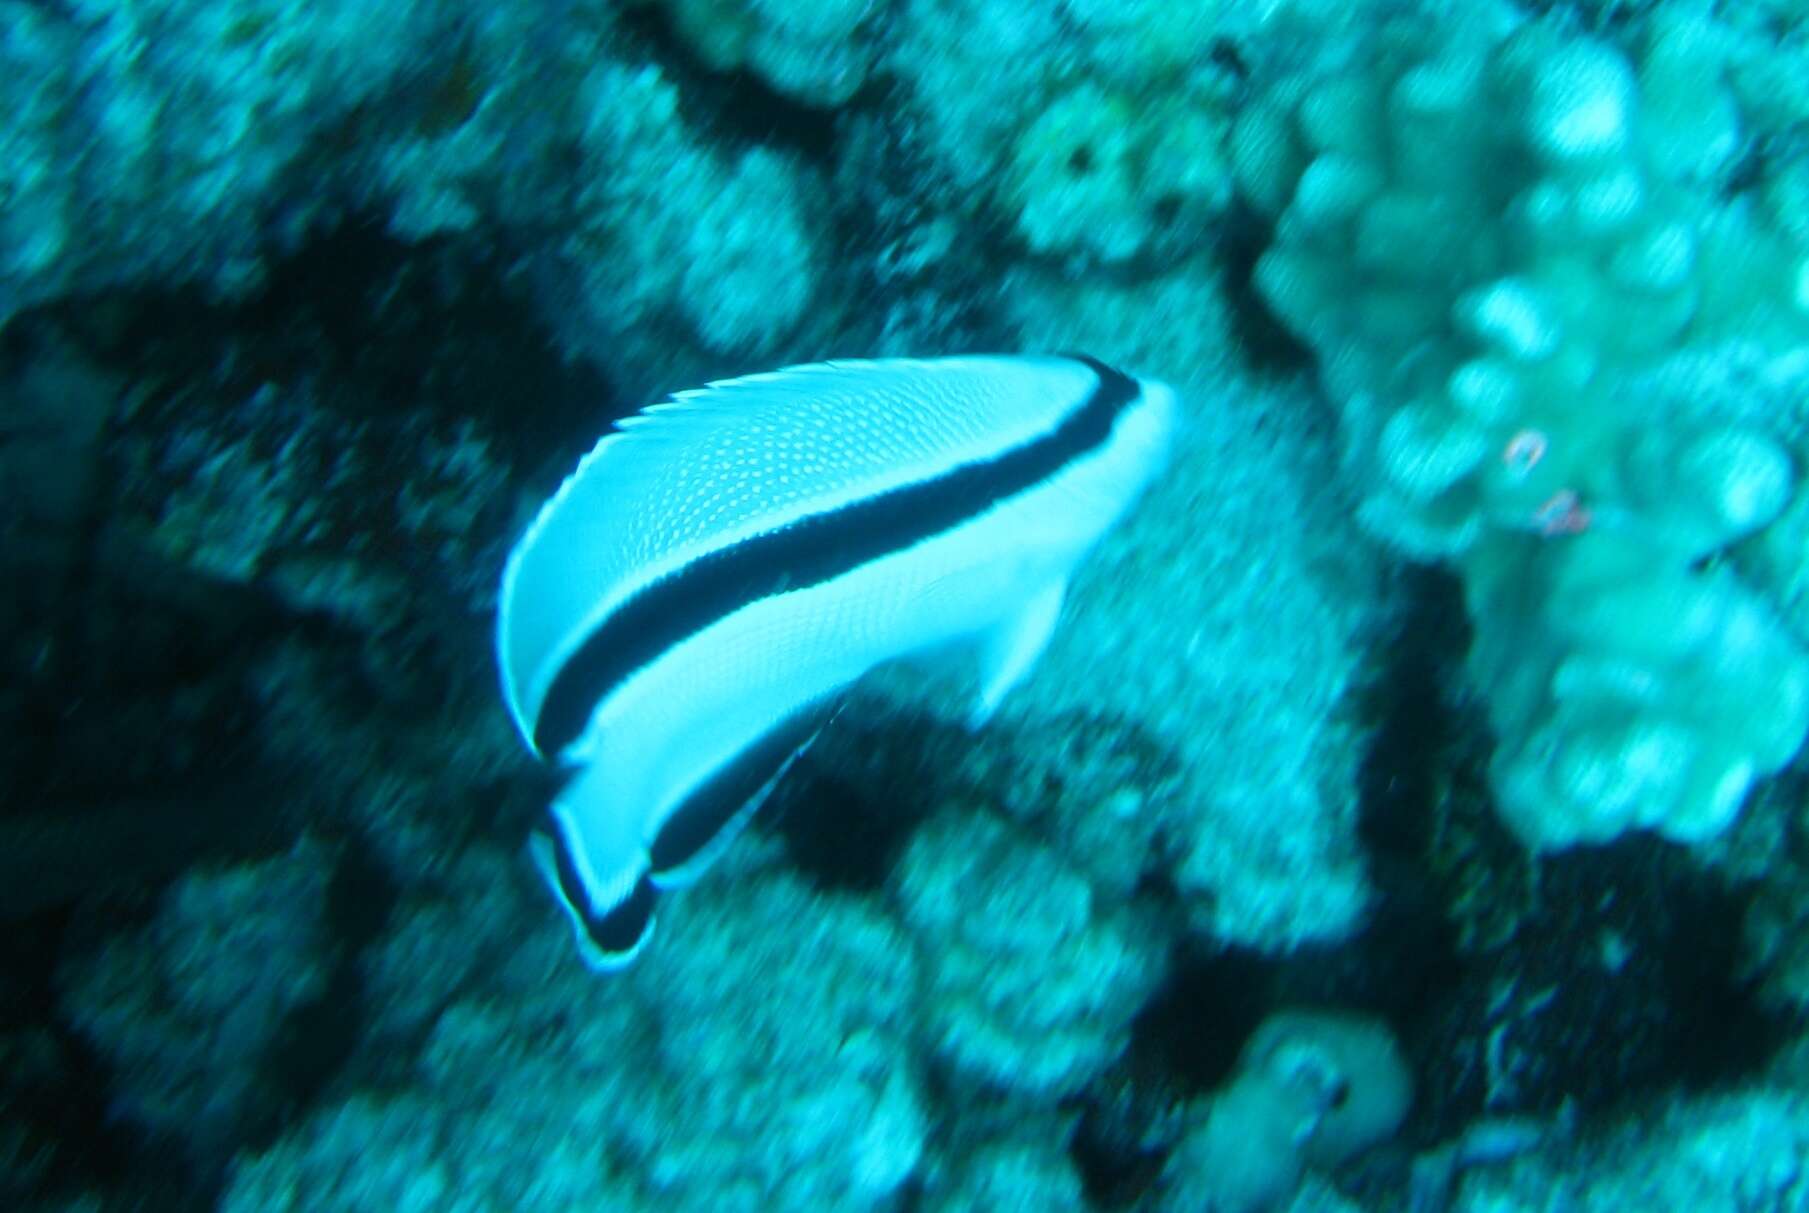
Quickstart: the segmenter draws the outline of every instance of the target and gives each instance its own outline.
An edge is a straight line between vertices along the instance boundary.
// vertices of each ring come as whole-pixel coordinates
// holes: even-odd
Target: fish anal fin
[[[1058,580],[1035,594],[1017,611],[1000,622],[984,639],[981,656],[981,682],[977,700],[968,718],[969,728],[979,729],[989,721],[1006,695],[1026,677],[1048,645],[1060,617],[1066,589],[1066,582]]]
[[[529,853],[539,873],[570,922],[582,959],[594,971],[611,971],[628,966],[646,945],[654,926],[657,891],[650,878],[646,853],[637,845],[627,844],[619,828],[587,829],[587,822],[596,825],[598,817],[579,813],[568,803],[570,788],[551,806],[552,831],[535,833],[529,838]]]
[[[758,810],[795,760],[811,743],[840,706],[840,695],[811,705],[787,717],[693,789],[661,827],[650,848],[652,880],[657,887],[664,889],[688,885],[723,853]]]

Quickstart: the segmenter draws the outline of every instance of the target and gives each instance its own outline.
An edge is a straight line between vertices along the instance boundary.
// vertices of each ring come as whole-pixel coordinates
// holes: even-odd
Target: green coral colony
[[[1744,140],[1739,68],[1728,40],[1689,15],[1655,19],[1637,55],[1539,23],[1507,27],[1405,18],[1383,24],[1354,55],[1280,78],[1240,119],[1231,144],[1240,189],[1275,221],[1276,239],[1256,270],[1263,297],[1312,347],[1343,410],[1349,456],[1369,528],[1417,556],[1450,561],[1463,579],[1477,634],[1469,668],[1499,737],[1492,777],[1504,819],[1530,847],[1553,849],[1646,827],[1683,842],[1705,841],[1732,822],[1755,779],[1789,762],[1809,729],[1809,657],[1793,630],[1809,620],[1774,559],[1739,546],[1787,512],[1797,491],[1801,403],[1763,385],[1791,374],[1809,328],[1809,264],[1776,191],[1731,195],[1726,184]]]

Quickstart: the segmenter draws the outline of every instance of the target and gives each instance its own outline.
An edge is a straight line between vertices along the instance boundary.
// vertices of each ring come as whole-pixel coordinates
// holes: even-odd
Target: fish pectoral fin
[[[998,624],[985,639],[981,657],[981,686],[976,702],[968,718],[970,728],[978,729],[988,722],[1006,695],[1024,679],[1048,645],[1060,616],[1066,589],[1066,581],[1056,581],[1029,599],[1021,609]]]

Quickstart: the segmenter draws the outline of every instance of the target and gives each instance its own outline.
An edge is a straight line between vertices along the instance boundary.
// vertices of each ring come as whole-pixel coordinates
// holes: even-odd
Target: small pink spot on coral
[[[1555,493],[1536,509],[1533,514],[1534,525],[1542,535],[1549,537],[1578,534],[1587,529],[1591,521],[1591,514],[1582,504],[1579,495],[1572,489],[1564,489]]]
[[[1504,446],[1501,457],[1505,466],[1516,475],[1524,476],[1543,459],[1548,447],[1548,439],[1543,432],[1533,429],[1524,429],[1515,433]]]

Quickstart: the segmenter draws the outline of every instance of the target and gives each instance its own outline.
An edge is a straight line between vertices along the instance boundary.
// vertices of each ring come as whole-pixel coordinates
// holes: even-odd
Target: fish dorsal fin
[[[624,420],[589,453],[537,517],[509,559],[499,603],[498,647],[510,709],[530,742],[534,717],[557,669],[596,624],[634,594],[700,557],[793,522],[990,458],[1051,432],[1100,386],[1100,373],[1087,362],[1072,358],[975,356],[929,360],[823,362],[727,381],[679,394]]]

